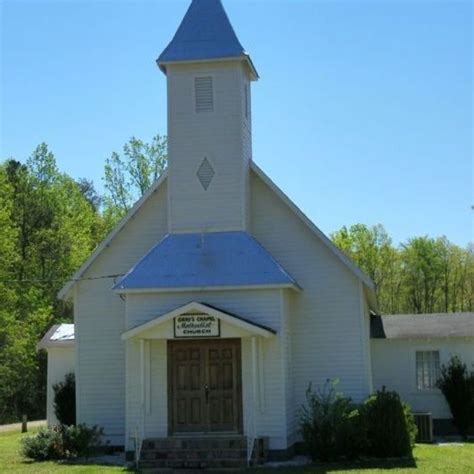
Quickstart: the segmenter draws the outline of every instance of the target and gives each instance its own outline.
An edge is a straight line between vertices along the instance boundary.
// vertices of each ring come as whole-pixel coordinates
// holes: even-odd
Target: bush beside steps
[[[314,391],[310,385],[306,394],[306,404],[302,407],[300,419],[300,429],[306,450],[313,460],[322,462],[359,459],[367,457],[376,458],[394,458],[411,457],[417,430],[410,408],[401,401],[397,393],[381,390],[372,395],[361,405],[354,404],[351,399],[336,391],[337,381],[328,381],[322,389]]]
[[[88,457],[97,453],[101,446],[101,439],[103,435],[103,429],[96,427],[88,427],[85,425],[72,426],[58,425],[51,428],[41,428],[36,434],[25,437],[21,441],[21,452],[24,457],[36,461],[59,460],[68,460],[80,457]]]

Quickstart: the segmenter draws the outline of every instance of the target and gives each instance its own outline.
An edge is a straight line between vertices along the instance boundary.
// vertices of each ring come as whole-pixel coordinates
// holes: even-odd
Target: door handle
[[[209,387],[206,383],[204,387],[205,395],[206,405],[209,401]]]

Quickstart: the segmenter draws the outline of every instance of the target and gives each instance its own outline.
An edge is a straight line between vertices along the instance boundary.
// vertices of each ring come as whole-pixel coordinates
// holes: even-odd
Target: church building
[[[135,453],[151,466],[168,466],[157,453],[195,446],[210,440],[227,449],[237,446],[246,457],[255,456],[256,446],[264,446],[270,460],[290,456],[299,438],[298,413],[309,385],[321,388],[328,379],[339,379],[338,390],[360,402],[373,391],[370,339],[370,314],[377,311],[374,284],[324,235],[258,166],[252,152],[252,89],[259,79],[256,64],[237,38],[220,0],[193,0],[175,35],[156,61],[167,86],[168,168],[62,289],[59,296],[74,305],[74,345],[78,423],[101,426],[109,443]],[[94,279],[108,274],[120,277]]]

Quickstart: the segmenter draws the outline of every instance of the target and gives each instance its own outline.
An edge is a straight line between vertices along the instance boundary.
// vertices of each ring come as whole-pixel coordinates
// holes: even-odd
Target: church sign
[[[185,314],[174,318],[174,338],[189,338],[212,337],[220,337],[220,320],[214,316],[206,314]]]

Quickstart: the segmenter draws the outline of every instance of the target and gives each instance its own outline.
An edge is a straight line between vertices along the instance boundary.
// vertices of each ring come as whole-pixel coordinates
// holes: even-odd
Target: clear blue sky
[[[223,1],[241,42],[250,53],[262,78],[253,89],[254,159],[326,234],[351,223],[383,224],[397,243],[416,235],[445,236],[462,246],[473,240],[472,87],[472,3],[455,1],[297,1],[256,1],[229,0]],[[174,33],[188,5],[188,0],[159,1],[41,1],[1,0],[1,128],[0,157],[25,160],[37,144],[45,140],[56,155],[60,168],[74,177],[88,177],[100,189],[104,160],[132,135],[148,140],[156,133],[166,133],[165,78],[153,62]]]

